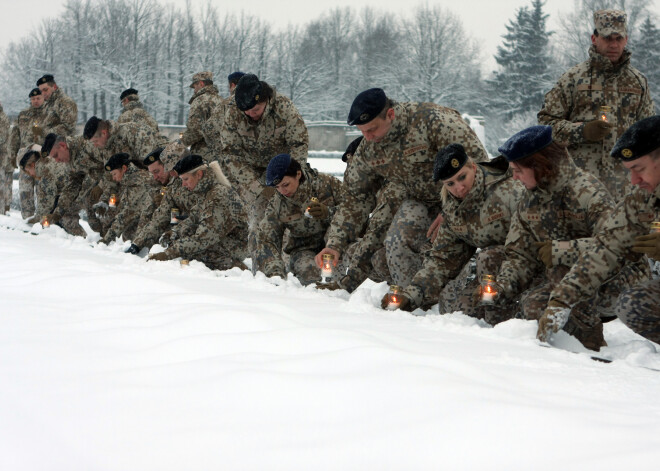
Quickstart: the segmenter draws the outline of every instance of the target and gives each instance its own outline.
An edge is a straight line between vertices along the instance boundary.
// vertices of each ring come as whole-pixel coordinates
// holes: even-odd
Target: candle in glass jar
[[[108,204],[108,206],[113,208],[116,207],[117,199],[116,195],[114,194],[112,194],[109,199]]]
[[[387,308],[389,310],[395,310],[399,308],[401,303],[400,288],[398,285],[391,285],[388,294],[389,300]]]
[[[331,281],[334,274],[334,268],[333,264],[334,260],[334,254],[324,254],[322,258],[321,275],[321,283],[328,283]]]

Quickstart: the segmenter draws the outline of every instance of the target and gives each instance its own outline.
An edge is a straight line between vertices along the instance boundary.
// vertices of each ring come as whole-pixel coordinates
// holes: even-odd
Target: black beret
[[[22,169],[25,169],[25,167],[33,162],[38,160],[41,156],[40,152],[32,150],[27,152],[26,152],[21,159],[19,164]]]
[[[269,186],[276,186],[281,182],[285,174],[291,163],[291,156],[288,154],[279,154],[272,158],[267,166],[266,175],[266,184]]]
[[[237,83],[245,74],[244,72],[236,71],[230,74],[229,74],[227,78],[228,82],[235,83]]]
[[[244,111],[250,110],[252,108],[259,102],[260,96],[262,93],[262,82],[260,82],[257,76],[253,74],[245,74],[239,81],[235,90],[235,101],[239,110]]]
[[[147,166],[157,161],[160,161],[160,156],[162,152],[164,149],[164,147],[158,147],[147,155],[143,161],[143,165]]]
[[[120,101],[127,97],[128,96],[133,95],[137,95],[138,93],[138,91],[136,89],[132,88],[128,88],[121,93],[120,97]]]
[[[42,94],[39,88],[35,88],[30,91],[29,96],[30,98],[34,96],[37,96]]]
[[[177,162],[173,169],[178,175],[182,175],[198,169],[200,167],[205,165],[203,158],[199,155],[195,154],[191,154],[185,156]]]
[[[629,127],[621,136],[617,141],[611,151],[611,156],[626,161],[632,161],[640,158],[659,148],[660,148],[660,114],[640,120]]]
[[[101,120],[95,116],[92,116],[86,123],[84,128],[83,135],[84,139],[88,140],[92,138],[96,132],[99,124]]]
[[[38,86],[42,84],[45,84],[50,82],[54,82],[54,76],[50,74],[46,74],[37,80],[36,85]]]
[[[41,151],[42,156],[48,156],[53,147],[55,142],[57,138],[57,134],[53,133],[49,133],[45,138],[44,142],[42,146]]]
[[[350,125],[360,125],[368,123],[376,117],[384,108],[387,102],[387,98],[383,90],[379,88],[373,88],[362,92],[355,98],[351,106],[348,117],[347,122]]]
[[[532,155],[538,152],[548,146],[553,142],[552,135],[552,130],[551,126],[536,125],[525,129],[515,134],[506,141],[498,150],[510,163]]]
[[[128,153],[118,153],[113,155],[112,155],[105,165],[105,170],[108,171],[119,169],[124,165],[129,165],[130,161],[130,157]]]
[[[467,161],[468,157],[463,146],[457,143],[453,143],[443,148],[436,154],[434,163],[433,174],[433,181],[446,180],[451,178],[461,170]]]
[[[350,155],[354,155],[359,145],[363,139],[363,136],[359,136],[359,137],[355,139],[350,143],[346,149],[346,150],[342,156],[342,161],[346,162],[348,160],[348,156]]]

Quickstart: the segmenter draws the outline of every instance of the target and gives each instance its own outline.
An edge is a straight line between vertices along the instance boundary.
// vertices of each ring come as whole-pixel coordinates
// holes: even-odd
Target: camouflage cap
[[[172,171],[175,165],[183,156],[188,154],[188,150],[183,144],[178,141],[175,141],[168,144],[163,150],[160,154],[160,159],[163,164],[165,171],[168,172]]]
[[[611,151],[611,156],[626,161],[632,161],[649,154],[660,147],[660,115],[655,115],[641,120],[635,123],[626,130],[617,141]]]
[[[627,38],[627,16],[625,12],[621,10],[598,10],[593,13],[595,28],[599,35],[606,38],[612,34],[616,33]]]
[[[192,83],[190,84],[189,88],[193,88],[193,86],[196,82],[201,81],[207,81],[212,83],[213,81],[213,73],[209,71],[203,71],[205,72],[200,72],[193,75],[192,79]]]

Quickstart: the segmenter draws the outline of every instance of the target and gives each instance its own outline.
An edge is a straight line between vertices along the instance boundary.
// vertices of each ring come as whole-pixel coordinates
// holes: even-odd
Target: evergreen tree
[[[655,107],[656,113],[660,111],[660,90],[658,86],[660,83],[660,31],[651,20],[648,16],[639,30],[639,39],[633,44],[634,52],[632,57],[633,65],[641,71],[647,77]]]

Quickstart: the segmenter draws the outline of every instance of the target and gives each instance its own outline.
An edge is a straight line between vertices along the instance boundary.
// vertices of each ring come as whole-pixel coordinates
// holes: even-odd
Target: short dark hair
[[[291,158],[291,162],[290,162],[289,166],[285,172],[284,175],[285,176],[295,177],[298,171],[302,172],[301,173],[300,183],[303,183],[305,180],[305,174],[302,170],[302,168],[299,162],[293,158]]]
[[[550,145],[529,156],[514,162],[524,168],[529,168],[533,169],[535,178],[538,183],[541,187],[553,180],[559,173],[559,165],[562,161],[567,159],[569,155],[566,147],[558,143],[553,141]]]
[[[262,103],[267,101],[271,99],[274,95],[274,91],[272,87],[270,85],[263,81],[261,81],[261,93],[257,102],[258,103]]]
[[[376,116],[382,119],[386,119],[387,112],[389,109],[394,107],[394,102],[391,98],[386,98],[386,102],[384,107],[381,111],[381,112]]]

